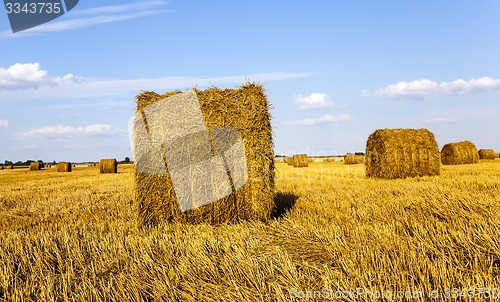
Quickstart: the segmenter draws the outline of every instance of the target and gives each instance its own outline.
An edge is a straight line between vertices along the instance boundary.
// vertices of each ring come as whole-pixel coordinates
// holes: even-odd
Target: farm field
[[[312,163],[306,168],[294,168],[283,163],[276,163],[276,209],[271,220],[264,222],[245,222],[223,225],[185,225],[177,223],[166,223],[150,229],[137,228],[135,206],[133,200],[133,166],[119,165],[117,174],[99,174],[99,167],[76,166],[71,173],[58,173],[53,169],[37,171],[22,169],[0,171],[0,301],[137,301],[148,300],[185,301],[290,301],[294,298],[317,300],[324,298],[342,298],[349,301],[401,300],[403,295],[422,301],[432,299],[438,301],[454,297],[486,301],[488,295],[495,297],[500,289],[500,159],[495,159],[471,165],[442,166],[441,176],[391,180],[367,179],[364,175],[364,165],[346,165],[338,162]]]

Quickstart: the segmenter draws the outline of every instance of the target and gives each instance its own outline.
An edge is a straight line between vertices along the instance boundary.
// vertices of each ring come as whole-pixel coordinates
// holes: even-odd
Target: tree
[[[125,162],[126,163],[130,163],[130,158],[129,157],[125,157],[124,163]]]

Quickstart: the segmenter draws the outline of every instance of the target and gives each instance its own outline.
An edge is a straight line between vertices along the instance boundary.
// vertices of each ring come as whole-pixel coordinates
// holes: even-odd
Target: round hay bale
[[[14,169],[14,165],[8,165],[4,167],[6,168],[4,169]]]
[[[479,162],[479,154],[476,147],[472,142],[468,141],[459,142],[449,143],[444,145],[441,151],[441,160],[444,165],[449,165],[472,164]]]
[[[31,162],[29,168],[31,170],[41,170],[42,168],[42,163],[40,162]]]
[[[295,154],[297,155],[293,155],[293,166],[296,167],[308,167],[308,163],[309,163],[308,159],[307,154]]]
[[[344,164],[361,164],[365,162],[365,157],[366,156],[349,153],[344,156]]]
[[[100,172],[101,174],[106,173],[117,173],[117,168],[118,164],[116,158],[111,158],[113,159],[101,159],[99,163]]]
[[[426,129],[385,129],[377,130],[370,135],[367,141],[366,150],[366,157],[365,168],[367,177],[371,177],[391,179],[412,177],[429,175],[430,176],[440,175],[440,156],[438,146],[433,133]]]
[[[285,157],[284,162],[288,164],[289,165],[293,165],[293,156],[291,157]]]
[[[498,157],[498,154],[493,151],[495,150],[489,149],[479,149],[478,151],[479,159],[490,159],[492,160]]]
[[[57,167],[57,172],[72,172],[72,164],[69,162],[59,162],[56,167]]]
[[[0,170],[4,170],[4,166],[2,166],[4,165],[0,166]]]
[[[248,83],[237,89],[226,89],[210,88],[203,91],[195,89],[185,94],[195,92],[197,103],[193,106],[192,102],[178,110],[183,111],[190,110],[188,114],[198,116],[199,110],[205,128],[196,133],[189,132],[188,136],[203,136],[208,133],[208,149],[212,152],[211,158],[222,157],[216,153],[215,139],[216,129],[232,129],[241,138],[245,161],[246,171],[237,171],[247,176],[245,183],[240,182],[238,190],[234,184],[236,179],[231,176],[233,172],[226,163],[225,182],[230,181],[231,185],[227,194],[220,194],[216,196],[226,196],[201,206],[199,200],[187,200],[194,206],[187,209],[182,207],[185,202],[179,202],[173,183],[180,180],[171,173],[178,172],[169,163],[163,146],[161,151],[149,148],[153,130],[160,124],[173,124],[173,128],[182,126],[185,121],[181,120],[174,124],[167,115],[175,112],[162,112],[161,116],[147,110],[151,106],[170,102],[175,98],[165,99],[176,95],[181,91],[168,92],[162,95],[152,92],[144,92],[137,96],[136,124],[142,124],[141,133],[148,133],[143,137],[138,137],[134,131],[135,199],[139,210],[139,225],[153,225],[165,221],[174,221],[190,223],[207,223],[216,224],[242,220],[265,220],[270,218],[274,205],[274,152],[269,111],[270,107],[262,85]],[[190,159],[188,155],[199,157],[196,153],[186,148],[181,152],[183,146],[195,147],[180,136],[175,145],[166,145],[170,149],[176,149],[183,161],[176,160],[176,164],[188,168],[195,166],[207,158]],[[141,160],[146,157],[143,152],[150,152],[156,154],[157,162],[165,167],[160,173],[145,173]],[[187,178],[179,184],[191,188],[198,195],[197,189],[189,187],[191,180]],[[212,181],[207,191],[218,190],[220,185]],[[169,127],[158,133],[166,137]],[[204,152],[207,146],[200,143],[200,147]],[[148,124],[151,119],[155,120],[155,124]],[[188,122],[192,126],[194,122]]]

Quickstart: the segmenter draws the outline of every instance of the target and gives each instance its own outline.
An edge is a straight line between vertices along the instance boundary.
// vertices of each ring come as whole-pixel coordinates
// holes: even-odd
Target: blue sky
[[[12,34],[5,10],[0,11],[0,160],[95,161],[105,157],[131,157],[127,123],[134,113],[135,97],[142,89],[163,92],[175,89],[204,88],[211,86],[235,88],[249,80],[263,82],[272,108],[275,154],[307,153],[311,155],[342,154],[364,150],[368,135],[379,128],[427,128],[434,133],[440,147],[449,142],[471,140],[479,148],[492,148],[500,152],[500,38],[500,1],[490,1],[229,1],[147,0],[143,1],[82,1],[71,11],[60,18],[29,30]]]

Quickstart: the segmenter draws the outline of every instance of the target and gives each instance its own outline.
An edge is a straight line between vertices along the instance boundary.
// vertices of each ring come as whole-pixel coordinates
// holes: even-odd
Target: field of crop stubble
[[[22,169],[0,171],[0,300],[94,301],[105,300],[119,301],[159,299],[185,301],[284,301],[308,296],[332,298],[343,297],[347,300],[374,300],[379,293],[387,300],[396,299],[403,292],[411,292],[417,300],[428,300],[428,293],[438,294],[441,300],[453,294],[452,290],[461,290],[479,300],[484,299],[486,289],[496,290],[500,289],[500,160],[496,159],[473,165],[443,166],[441,176],[398,180],[365,179],[363,165],[344,165],[340,163],[310,163],[308,168],[294,168],[282,163],[276,163],[277,209],[273,219],[266,222],[244,222],[220,226],[166,224],[150,229],[137,229],[133,192],[133,167],[120,165],[117,174],[102,174],[94,167],[76,167],[72,173],[58,173],[54,170],[30,171]]]

